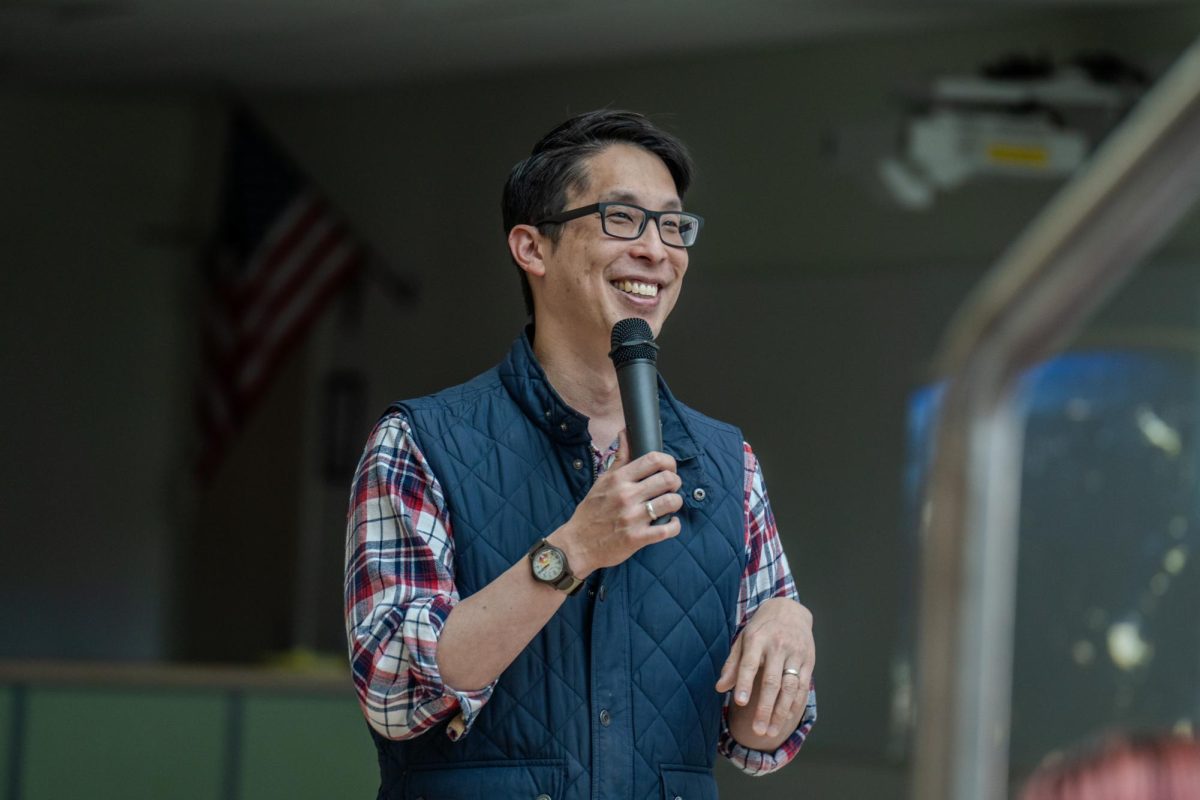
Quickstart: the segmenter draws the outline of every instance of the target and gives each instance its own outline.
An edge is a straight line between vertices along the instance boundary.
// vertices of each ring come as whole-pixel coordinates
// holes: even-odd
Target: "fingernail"
[[[742,690],[737,696],[737,702],[744,705],[748,701],[749,697],[748,692]]]
[[[766,725],[762,723],[755,723],[753,727],[756,734],[763,735],[766,731]]]
[[[779,731],[778,726],[771,726],[768,730],[768,735],[773,737],[778,735]]]

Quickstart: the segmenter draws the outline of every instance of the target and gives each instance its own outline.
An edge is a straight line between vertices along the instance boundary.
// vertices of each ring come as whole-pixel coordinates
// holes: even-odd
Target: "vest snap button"
[[[537,796],[536,800],[552,800],[552,799],[549,795],[545,794],[541,794]]]
[[[560,429],[564,432],[568,431],[569,426],[567,422],[563,421],[560,425]]]
[[[603,602],[606,598],[606,588],[603,584],[599,588],[599,599]]]
[[[608,727],[611,723],[611,715],[607,709],[601,709],[599,716],[599,720],[602,726]]]
[[[581,470],[583,466],[583,460],[576,458],[572,463],[574,470]]]
[[[702,488],[698,487],[692,492],[693,499],[697,502],[701,502],[705,500],[706,496],[706,491]]]

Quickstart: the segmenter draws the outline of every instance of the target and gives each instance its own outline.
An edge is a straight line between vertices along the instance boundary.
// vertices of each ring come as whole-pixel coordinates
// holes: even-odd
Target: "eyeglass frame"
[[[608,236],[625,241],[635,241],[644,234],[649,220],[653,219],[659,234],[660,240],[667,246],[684,249],[694,246],[695,238],[691,244],[675,244],[668,242],[662,237],[660,219],[663,215],[676,214],[684,214],[696,220],[697,226],[696,234],[697,238],[704,221],[703,217],[695,213],[681,210],[671,210],[653,211],[629,202],[621,201],[603,201],[565,211],[532,224],[536,227],[546,224],[560,224],[596,213],[600,214],[602,231]],[[621,206],[640,210],[644,215],[640,228],[636,234],[629,237],[616,235],[608,232],[603,211],[612,206]]]

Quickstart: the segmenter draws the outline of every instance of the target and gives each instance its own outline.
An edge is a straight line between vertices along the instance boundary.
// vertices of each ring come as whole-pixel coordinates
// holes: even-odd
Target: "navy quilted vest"
[[[735,632],[737,599],[745,561],[743,440],[739,430],[710,419],[678,403],[660,381],[660,407],[665,451],[676,457],[685,500],[679,537],[643,548],[628,561],[590,576],[588,588],[571,597],[504,674],[469,734],[451,742],[442,725],[408,742],[376,738],[382,780],[379,797],[391,800],[486,798],[656,800],[708,800],[718,796],[712,774],[723,699],[713,688]],[[533,542],[566,522],[593,482],[587,418],[567,406],[551,387],[523,334],[498,366],[467,383],[421,399],[395,404],[409,416],[418,442],[443,487],[449,505],[456,556],[456,584],[463,598],[483,587],[524,556]]]

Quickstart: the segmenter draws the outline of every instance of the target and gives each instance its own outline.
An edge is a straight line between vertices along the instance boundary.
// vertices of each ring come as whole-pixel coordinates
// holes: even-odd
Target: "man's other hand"
[[[788,598],[772,598],[763,602],[738,636],[723,667],[715,688],[720,692],[733,690],[733,701],[730,707],[730,729],[735,739],[745,746],[758,750],[773,751],[788,737],[798,724],[806,705],[815,663],[815,644],[812,631],[813,616],[805,606]]]

